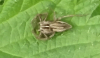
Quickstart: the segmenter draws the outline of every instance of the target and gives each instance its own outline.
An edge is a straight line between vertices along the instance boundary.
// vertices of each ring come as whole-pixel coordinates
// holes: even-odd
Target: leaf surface
[[[3,4],[1,5],[0,6],[0,58],[99,58],[100,56],[100,12],[99,14],[100,6],[100,1],[98,0],[56,0],[58,1],[54,0],[5,0]],[[32,26],[31,22],[36,15],[42,13],[49,13],[49,17],[48,19],[49,21],[52,17],[53,13],[54,10],[56,12],[56,16],[59,17],[67,15],[76,14],[86,14],[86,16],[79,17],[75,17],[67,18],[62,19],[62,21],[66,22],[72,25],[73,26],[72,29],[69,30],[64,32],[58,33],[56,33],[54,37],[49,40],[45,41],[41,41],[36,39],[32,33]]]

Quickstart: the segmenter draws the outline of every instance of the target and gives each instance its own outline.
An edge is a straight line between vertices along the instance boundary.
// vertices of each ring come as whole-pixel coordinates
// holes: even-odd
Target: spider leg
[[[61,20],[63,18],[72,17],[77,15],[66,15],[68,16],[59,17],[58,20]]]
[[[42,20],[40,16],[41,14],[38,15],[40,22],[42,21]]]
[[[47,19],[48,13],[43,13],[45,14],[39,14],[38,16],[41,23],[42,19],[44,21]],[[43,19],[40,17],[45,16],[45,18]]]
[[[41,37],[42,33],[40,31],[39,37]]]
[[[58,20],[56,18],[55,10],[54,12],[54,21]]]
[[[54,21],[58,20],[56,19],[56,15],[54,9],[50,8],[50,9],[53,13],[54,16],[53,17]]]
[[[44,38],[48,39],[48,37],[45,33],[41,33],[46,37]]]
[[[48,39],[48,36],[42,31],[40,31],[39,37],[41,37],[42,33],[44,35],[45,39]]]
[[[84,15],[66,15],[68,16],[59,17],[58,20],[62,20],[60,19],[70,17],[79,16],[86,16]]]
[[[44,21],[47,19],[48,13],[44,13],[44,15],[46,15],[44,19]]]
[[[50,38],[54,36],[55,32],[54,31],[52,35],[50,35]]]

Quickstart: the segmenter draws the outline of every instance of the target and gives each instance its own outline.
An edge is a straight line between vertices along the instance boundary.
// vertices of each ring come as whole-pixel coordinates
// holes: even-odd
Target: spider
[[[61,21],[59,21],[63,18],[76,16],[80,16],[78,15],[69,15],[57,18],[56,17],[55,13],[54,11],[53,21],[48,21],[46,20],[48,15],[48,13],[40,14],[39,14],[32,20],[33,30],[34,31],[32,31],[34,35],[37,39],[44,40],[48,40],[49,39],[55,35],[55,32],[62,32],[71,28],[72,28],[72,25],[69,24],[65,22]]]

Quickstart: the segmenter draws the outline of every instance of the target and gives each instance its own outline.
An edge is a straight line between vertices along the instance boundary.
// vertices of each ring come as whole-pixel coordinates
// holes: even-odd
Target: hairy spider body
[[[52,22],[48,21],[42,21],[44,22],[40,22],[40,30],[47,34],[54,32],[62,32],[66,30],[71,28],[72,26],[69,24],[62,21],[56,21]]]

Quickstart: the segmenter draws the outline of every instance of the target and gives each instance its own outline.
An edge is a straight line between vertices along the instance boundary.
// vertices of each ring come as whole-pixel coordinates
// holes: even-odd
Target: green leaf
[[[100,56],[100,11],[99,13],[100,7],[100,1],[98,0],[56,0],[58,1],[54,0],[5,0],[3,4],[1,5],[0,6],[0,58],[99,58]],[[67,15],[76,14],[86,14],[86,16],[79,17],[75,17],[62,19],[62,21],[66,22],[72,25],[73,26],[72,29],[60,33],[56,33],[54,37],[49,40],[45,41],[37,40],[32,33],[32,26],[31,22],[36,15],[40,13],[47,13],[48,11],[49,15],[48,20],[51,20],[53,12],[53,9],[56,13],[56,16],[59,17]]]

